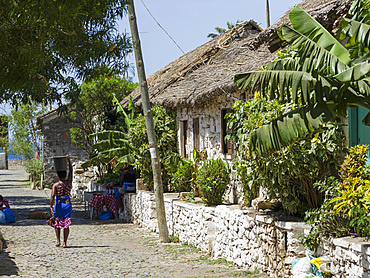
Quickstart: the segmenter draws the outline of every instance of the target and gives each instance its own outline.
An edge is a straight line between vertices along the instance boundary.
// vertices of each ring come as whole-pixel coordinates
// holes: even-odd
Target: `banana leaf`
[[[333,107],[323,103],[322,103],[305,106],[295,110],[281,116],[262,126],[250,134],[250,147],[253,152],[264,153],[280,149],[283,147],[287,146],[299,138],[300,138],[318,128],[325,123],[333,120],[335,116],[332,111]]]
[[[327,50],[343,62],[343,63],[347,64],[351,63],[350,54],[348,51],[336,38],[331,35],[329,31],[325,29],[322,25],[313,18],[305,11],[297,5],[289,12],[289,18],[294,30],[308,37],[312,40],[316,42],[319,46]]]
[[[351,82],[358,81],[365,78],[370,76],[370,63],[369,61],[365,61],[350,68],[334,76],[338,81],[343,82]]]

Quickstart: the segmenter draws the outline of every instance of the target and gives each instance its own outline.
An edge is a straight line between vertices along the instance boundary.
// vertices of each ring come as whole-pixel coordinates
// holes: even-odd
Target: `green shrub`
[[[159,157],[161,166],[161,172],[164,191],[168,191],[168,185],[173,169],[169,169],[165,162],[168,157],[173,155],[173,153],[177,153],[177,137],[175,115],[172,113],[168,112],[162,107],[157,106],[152,108],[155,133],[157,140]],[[154,184],[151,162],[151,158],[145,120],[144,116],[140,114],[130,126],[128,138],[131,146],[132,153],[135,159],[135,163],[133,165],[140,173],[140,175],[151,190],[153,190]]]
[[[35,183],[41,182],[41,177],[44,173],[44,165],[41,159],[30,159],[25,161],[25,171],[29,174],[32,181],[37,182]]]
[[[177,192],[191,192],[193,188],[192,183],[193,185],[193,178],[195,175],[194,169],[194,165],[190,163],[184,163],[180,165],[175,173],[172,177],[172,183],[173,189]]]
[[[366,237],[370,237],[369,218],[370,220],[370,166],[366,166],[367,156],[369,145],[357,145],[352,148],[341,167],[340,173],[342,180],[335,189],[336,190],[332,199],[327,203],[326,208],[332,210],[336,216],[342,217],[348,219],[350,222],[350,226],[357,235]]]
[[[213,159],[205,161],[203,166],[199,169],[197,177],[197,183],[203,195],[204,200],[207,205],[215,205],[222,204],[222,199],[224,192],[225,192],[230,181],[230,173],[229,169],[224,162],[220,159]]]
[[[251,200],[257,197],[260,187],[266,188],[268,199],[280,199],[284,212],[289,215],[303,216],[308,209],[320,207],[325,195],[314,187],[314,183],[334,174],[340,163],[344,146],[343,124],[335,122],[326,124],[290,145],[280,150],[263,154],[257,154],[250,151],[250,134],[265,123],[296,107],[290,103],[282,104],[277,101],[267,101],[257,94],[254,98],[244,102],[236,102],[233,107],[234,112],[228,115],[228,128],[233,130],[227,139],[231,139],[236,146],[238,157],[234,160],[233,165],[237,172],[238,178],[243,184],[246,204],[250,205]]]
[[[316,183],[316,187],[327,195],[321,208],[308,211],[306,214],[307,223],[312,225],[311,231],[307,236],[303,236],[303,244],[313,250],[319,245],[321,238],[341,237],[351,235],[356,235],[364,237],[370,237],[370,213],[369,209],[370,199],[370,167],[366,165],[368,146],[356,146],[351,149],[340,168],[340,173],[341,180],[331,177],[325,182]]]

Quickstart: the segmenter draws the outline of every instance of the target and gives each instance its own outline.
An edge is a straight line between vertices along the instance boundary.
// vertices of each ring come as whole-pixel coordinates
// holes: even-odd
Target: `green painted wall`
[[[350,147],[355,146],[353,145],[359,144],[361,145],[366,144],[370,145],[370,126],[367,126],[362,123],[362,121],[365,117],[370,111],[364,108],[359,107],[357,108],[349,108],[348,117],[349,115],[349,139]],[[368,158],[368,164],[370,164],[370,151],[369,149]]]

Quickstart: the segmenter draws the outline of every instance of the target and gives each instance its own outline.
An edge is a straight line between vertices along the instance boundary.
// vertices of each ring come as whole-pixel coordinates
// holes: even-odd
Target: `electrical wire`
[[[183,50],[177,43],[170,35],[161,25],[156,19],[150,11],[146,5],[143,0],[141,0],[142,3],[145,8],[153,19],[158,25],[165,33],[174,43],[180,50],[185,56],[185,52]]]
[[[183,54],[185,57],[189,62],[191,64],[196,68],[198,68],[199,67],[192,62],[187,56],[186,58],[186,54],[183,50],[179,45],[170,35],[152,14],[149,9],[146,5],[143,0],[140,0],[145,8],[153,19],[163,31],[173,42],[179,49]],[[223,88],[218,85],[216,85],[219,89],[229,97],[234,99],[236,100],[240,100],[229,93],[224,90]],[[206,66],[204,61],[201,56],[198,55],[198,57],[201,61],[204,67],[205,66]],[[208,81],[213,81],[213,80],[206,78]],[[192,93],[193,94],[195,91]]]

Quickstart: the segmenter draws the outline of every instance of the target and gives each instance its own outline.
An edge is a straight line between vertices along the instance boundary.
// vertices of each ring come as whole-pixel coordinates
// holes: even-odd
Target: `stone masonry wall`
[[[215,159],[219,158],[223,159],[226,163],[230,164],[235,156],[230,154],[225,154],[222,152],[221,123],[221,110],[225,108],[230,108],[236,99],[228,97],[224,94],[221,94],[210,101],[199,107],[184,108],[178,109],[177,116],[179,129],[178,130],[179,146],[183,145],[181,134],[182,134],[180,121],[187,121],[187,145],[186,150],[188,157],[191,157],[194,149],[193,140],[194,135],[193,128],[193,119],[198,118],[199,120],[199,133],[200,151],[205,150],[207,151],[207,157],[210,159]],[[224,199],[231,203],[241,203],[243,196],[243,190],[236,180],[236,174],[232,173],[231,178],[232,180],[227,191],[224,196]],[[180,153],[184,156],[186,154]]]
[[[269,277],[291,277],[291,264],[297,258],[304,257],[306,252],[300,244],[299,235],[309,232],[310,227],[302,222],[295,222],[275,221],[270,216],[251,210],[240,210],[236,205],[208,207],[202,204],[194,204],[180,201],[175,194],[165,194],[164,198],[169,235],[177,236],[182,243],[186,242],[206,252],[210,252],[214,258],[224,258],[247,270],[252,270],[256,268],[268,273]],[[370,277],[369,266],[370,256],[369,241],[365,242],[360,239],[342,238],[323,245],[323,254],[332,259],[331,270],[335,277],[359,277],[366,278]],[[136,194],[124,194],[124,211],[119,215],[125,222],[133,222],[152,231],[158,232],[154,193],[138,190]]]
[[[46,187],[50,188],[54,183],[58,181],[56,173],[54,169],[54,164],[53,157],[56,156],[70,155],[72,162],[83,161],[87,158],[86,154],[81,150],[76,147],[71,141],[69,129],[72,127],[70,123],[65,120],[61,117],[58,117],[54,119],[49,121],[44,121],[42,130],[44,145],[44,154],[45,176],[45,181]]]
[[[344,238],[338,238],[324,244],[322,254],[331,257],[334,263],[331,265],[330,270],[334,277],[353,278],[361,277],[362,278],[370,278],[370,241],[366,241],[362,238],[342,237]]]

